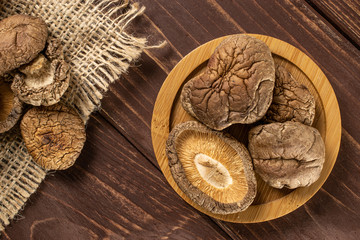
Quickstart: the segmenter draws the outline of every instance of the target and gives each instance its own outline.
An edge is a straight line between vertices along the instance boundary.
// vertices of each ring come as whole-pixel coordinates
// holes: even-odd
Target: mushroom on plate
[[[215,131],[196,121],[190,121],[178,125],[173,129],[169,135],[166,145],[166,154],[169,160],[169,165],[173,178],[181,190],[193,201],[205,209],[213,213],[220,214],[229,214],[239,212],[245,210],[253,201],[256,194],[256,181],[250,156],[246,148],[239,142],[230,136],[221,132]]]
[[[26,148],[36,163],[45,169],[52,170],[63,170],[68,168],[73,165],[82,150],[86,137],[84,123],[78,114],[71,108],[61,104],[58,104],[46,107],[34,107],[27,112],[21,121],[20,127],[22,136],[25,142]]]
[[[217,130],[221,130],[235,123],[240,123],[247,124],[255,122],[263,117],[271,104],[274,85],[275,74],[274,63],[270,50],[265,43],[251,36],[239,34],[229,37],[222,41],[210,58],[204,73],[191,79],[184,85],[181,95],[181,100],[183,108],[191,115],[210,128]]]
[[[282,123],[274,123],[257,126],[250,130],[249,135],[249,150],[253,160],[255,170],[262,178],[266,182],[271,186],[277,188],[281,188],[286,187],[291,189],[299,187],[309,186],[319,178],[325,159],[325,146],[322,137],[317,129],[298,122],[293,122],[290,121]]]
[[[0,76],[29,62],[32,60],[44,49],[48,35],[47,27],[45,23],[41,18],[25,15],[14,15],[0,21]]]
[[[315,100],[313,96],[307,88],[307,87],[297,82],[294,78],[285,68],[280,65],[276,65],[275,76],[275,85],[274,89],[273,100],[264,118],[265,122],[280,122],[293,121],[300,122],[307,125],[311,126],[314,120],[315,116]]]

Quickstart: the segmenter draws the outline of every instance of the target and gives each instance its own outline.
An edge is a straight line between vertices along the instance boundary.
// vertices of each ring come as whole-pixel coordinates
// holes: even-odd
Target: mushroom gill
[[[246,209],[252,202],[255,196],[256,190],[256,183],[249,154],[245,147],[240,143],[231,137],[219,132],[214,131],[199,123],[191,121],[176,126],[170,133],[167,143],[167,154],[171,171],[175,181],[183,192],[192,200],[210,212],[222,214],[227,214],[241,211]]]

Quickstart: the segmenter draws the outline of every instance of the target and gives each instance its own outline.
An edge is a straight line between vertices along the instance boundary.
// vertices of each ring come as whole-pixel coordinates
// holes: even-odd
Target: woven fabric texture
[[[123,73],[127,70],[130,64],[138,59],[141,53],[146,46],[146,39],[133,37],[124,31],[127,26],[135,17],[143,12],[145,8],[141,8],[136,4],[129,4],[127,0],[118,1],[102,0],[18,0],[4,1],[0,0],[0,19],[16,14],[27,14],[42,17],[48,25],[50,35],[61,39],[64,47],[65,58],[71,64],[71,80],[69,88],[62,99],[63,102],[74,107],[85,122],[88,120],[90,114],[100,107],[100,102],[110,83],[114,82]],[[14,130],[0,135],[0,231],[4,229],[23,207],[31,194],[35,192],[39,185],[44,179],[47,172],[33,162],[26,149],[17,125]]]

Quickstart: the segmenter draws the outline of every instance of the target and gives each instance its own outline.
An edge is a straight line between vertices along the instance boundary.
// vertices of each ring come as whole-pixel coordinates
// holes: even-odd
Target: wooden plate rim
[[[326,161],[330,162],[325,165],[318,181],[308,187],[296,189],[287,195],[274,201],[258,205],[253,205],[243,212],[226,215],[214,214],[207,211],[187,197],[178,187],[171,174],[168,164],[168,160],[165,154],[165,144],[169,133],[170,125],[170,116],[174,100],[178,91],[186,77],[209,58],[221,41],[230,36],[221,37],[208,42],[200,46],[188,54],[176,65],[165,80],[158,94],[154,107],[151,125],[151,129],[152,141],[155,155],[159,165],[165,177],[173,189],[188,203],[198,210],[212,217],[226,221],[242,223],[249,223],[266,221],[280,217],[293,211],[304,204],[307,201],[319,190],[326,180],[330,173],[336,161],[340,145],[341,133],[341,122],[339,106],[334,92],[329,81],[319,67],[304,53],[290,44],[278,39],[268,36],[256,34],[247,34],[265,42],[274,54],[281,56],[294,64],[311,80],[319,94],[324,108],[326,124],[326,136],[324,141],[326,150]],[[326,103],[322,99],[327,99]]]

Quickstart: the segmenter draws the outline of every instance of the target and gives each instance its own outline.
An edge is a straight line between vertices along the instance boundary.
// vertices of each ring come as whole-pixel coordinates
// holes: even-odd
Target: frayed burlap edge
[[[0,19],[15,14],[27,14],[42,17],[46,22],[52,36],[60,38],[63,42],[66,59],[71,64],[71,83],[61,102],[72,105],[86,123],[91,113],[99,108],[101,99],[111,83],[127,70],[131,63],[138,59],[144,48],[147,48],[146,38],[137,38],[126,33],[125,29],[134,18],[143,13],[145,9],[137,4],[131,4],[127,1],[116,1],[106,0],[102,1],[80,0],[65,1],[51,0],[15,0],[11,1],[0,1]],[[34,193],[44,179],[47,172],[32,161],[17,128],[7,133],[0,135],[0,184],[1,188],[0,201],[0,231],[2,231],[19,212],[24,206],[30,195]]]

